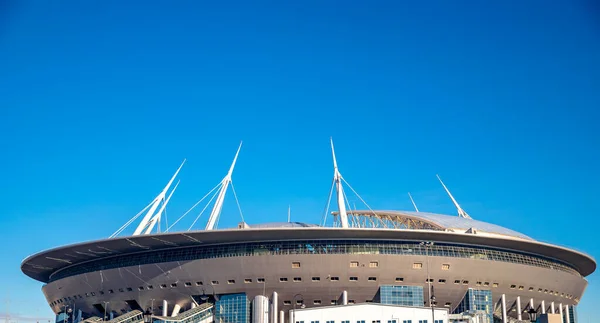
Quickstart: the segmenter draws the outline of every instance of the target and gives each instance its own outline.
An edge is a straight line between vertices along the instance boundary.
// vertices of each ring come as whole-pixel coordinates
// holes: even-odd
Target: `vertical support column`
[[[561,323],[564,323],[563,312],[563,305],[561,302],[559,305],[559,314],[561,318]]]
[[[551,306],[550,311],[551,309],[551,314],[555,314],[555,303],[553,302],[551,302]]]
[[[506,298],[505,294],[502,294],[501,299],[502,320],[503,323],[507,323],[507,315],[506,302]]]
[[[347,305],[348,301],[348,294],[346,290],[345,289],[342,293],[342,305]]]
[[[181,309],[181,306],[178,304],[176,304],[173,309],[171,316],[172,317],[174,317],[178,315]]]
[[[545,300],[542,300],[541,303],[541,312],[542,314],[546,314]]]
[[[522,319],[522,313],[521,304],[521,300],[520,296],[518,296],[516,301],[517,313],[517,318],[520,322]]]
[[[278,319],[277,314],[278,316],[278,293],[274,291],[272,295],[272,299],[271,300],[272,304],[271,315],[271,323],[278,323]]]
[[[569,309],[569,305],[566,305],[565,307],[565,311],[566,323],[571,323],[570,320]]]
[[[193,309],[197,307],[196,303],[194,302],[192,302],[191,305],[191,309]]]
[[[285,313],[282,309],[279,313],[279,323],[285,323]]]
[[[163,304],[162,315],[163,317],[167,317],[168,315],[168,304],[166,300],[163,300]]]

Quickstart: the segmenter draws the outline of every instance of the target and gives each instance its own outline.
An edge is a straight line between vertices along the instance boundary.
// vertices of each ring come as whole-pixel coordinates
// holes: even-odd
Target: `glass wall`
[[[250,304],[245,293],[238,293],[236,294],[228,294],[219,296],[215,304],[215,323],[250,323]]]
[[[453,312],[456,314],[464,313],[466,312],[474,314],[480,314],[483,321],[482,323],[493,323],[493,316],[492,293],[490,290],[481,290],[469,288],[463,299]]]
[[[567,314],[567,312],[563,310],[563,322],[567,322],[566,314],[567,315],[569,315],[570,323],[577,323],[577,317],[576,308],[573,306],[569,306],[569,310]]]
[[[391,305],[414,306],[422,307],[424,302],[423,293],[423,286],[414,286],[392,285],[382,285],[379,290],[380,294],[380,301],[382,304]]]
[[[439,243],[432,246],[422,246],[418,242],[351,240],[316,240],[314,241],[297,241],[227,244],[199,246],[183,248],[150,251],[142,253],[128,254],[88,262],[69,267],[52,274],[49,281],[53,281],[66,277],[84,273],[123,267],[166,262],[246,256],[312,254],[380,254],[403,255],[424,255],[475,259],[515,263],[564,271],[577,275],[580,275],[574,268],[557,260],[534,255],[505,250],[500,250],[484,247],[478,247]]]

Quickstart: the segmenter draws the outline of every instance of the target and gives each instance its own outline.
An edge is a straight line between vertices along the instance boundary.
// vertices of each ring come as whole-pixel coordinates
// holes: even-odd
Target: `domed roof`
[[[400,228],[413,229],[427,229],[460,232],[474,231],[478,233],[483,233],[521,238],[522,239],[533,240],[533,239],[521,233],[498,225],[463,217],[423,212],[383,210],[354,210],[347,213],[351,214],[365,216],[371,216],[383,218],[393,221],[406,222],[405,220],[410,220],[418,222],[420,224],[408,226],[401,225]],[[337,216],[337,211],[333,213]]]

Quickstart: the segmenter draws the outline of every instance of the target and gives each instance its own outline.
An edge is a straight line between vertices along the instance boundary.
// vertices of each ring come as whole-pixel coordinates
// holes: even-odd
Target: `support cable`
[[[221,183],[220,183],[217,185],[212,189],[203,197],[198,201],[189,209],[180,217],[170,226],[168,226],[167,230],[164,232],[167,232],[174,226],[184,217],[190,212],[207,197],[216,189],[221,186]]]
[[[154,203],[154,200],[151,202],[143,209],[137,214],[133,217],[115,232],[108,238],[112,238],[118,235],[132,223],[142,214]]]
[[[245,222],[241,208],[236,192],[234,187],[233,182],[230,182],[232,189],[232,191],[234,195],[237,205],[241,218],[243,223],[246,223]]]
[[[325,207],[325,211],[322,218],[323,219],[322,224],[322,226],[325,226],[326,224],[328,214],[332,196],[333,191],[335,184],[335,177],[332,181],[332,184],[329,193],[328,199]]]
[[[210,204],[218,194],[218,190],[217,192],[215,192],[211,198],[199,214],[196,218],[192,224],[188,229],[187,231],[190,231],[195,224],[201,216],[206,209],[207,209]]]

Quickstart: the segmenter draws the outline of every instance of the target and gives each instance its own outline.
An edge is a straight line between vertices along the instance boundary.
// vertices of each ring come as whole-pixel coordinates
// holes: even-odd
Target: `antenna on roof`
[[[408,194],[408,195],[417,213],[418,211],[419,213],[419,210],[410,193],[409,191]]]
[[[221,182],[221,188],[217,197],[217,199],[211,213],[207,224],[204,230],[213,230],[216,222],[221,212],[226,192],[228,187],[232,180],[232,174],[240,151],[242,146],[242,142],[241,141],[233,161],[228,172]]]
[[[335,153],[334,146],[332,138],[330,138],[332,153],[334,168],[334,181],[336,186],[337,198],[338,209],[341,222],[342,228],[348,228],[348,220],[345,203],[345,200],[342,183],[342,178],[341,174],[338,169],[337,164]]]
[[[287,221],[288,223],[291,222],[291,207],[292,206],[288,205],[288,221]]]
[[[459,217],[471,219],[471,218],[461,207],[455,199],[449,190],[445,185],[439,176],[439,175],[436,174],[436,176],[444,188],[454,204],[457,209]]]

